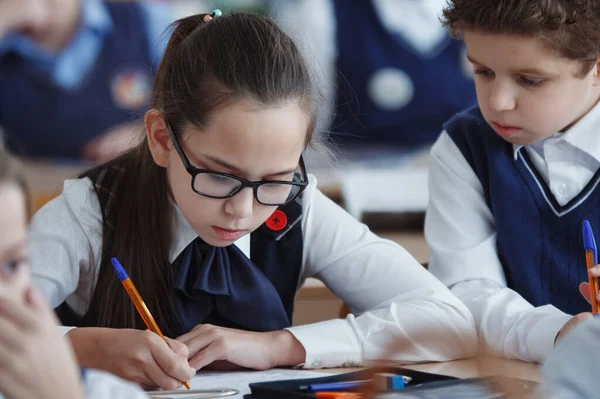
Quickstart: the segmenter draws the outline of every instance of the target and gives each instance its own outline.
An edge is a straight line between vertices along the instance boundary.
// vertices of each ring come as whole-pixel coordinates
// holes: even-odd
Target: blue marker
[[[356,390],[367,384],[371,382],[370,380],[361,380],[359,381],[348,381],[325,383],[319,383],[315,384],[303,385],[298,388],[300,391],[317,392],[325,391],[329,392],[340,391],[345,391]]]
[[[389,373],[379,373],[375,375],[373,380],[346,381],[305,385],[299,387],[299,391],[316,392],[326,392],[349,391],[358,390],[368,384],[373,383],[375,388],[380,391],[389,391],[404,388],[413,378],[402,375]]]

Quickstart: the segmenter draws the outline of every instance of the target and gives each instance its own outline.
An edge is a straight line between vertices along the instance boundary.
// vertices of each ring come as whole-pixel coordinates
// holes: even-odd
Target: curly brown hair
[[[443,12],[443,23],[455,38],[460,38],[465,30],[493,34],[503,34],[534,37],[540,38],[549,49],[559,55],[568,59],[582,61],[582,70],[577,74],[582,77],[591,71],[600,52],[600,1],[596,0],[449,0]]]

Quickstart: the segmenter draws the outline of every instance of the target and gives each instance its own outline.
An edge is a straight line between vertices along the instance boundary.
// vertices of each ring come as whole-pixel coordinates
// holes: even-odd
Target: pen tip
[[[129,278],[129,277],[123,267],[117,259],[113,257],[111,260],[111,262],[120,280],[123,281]]]

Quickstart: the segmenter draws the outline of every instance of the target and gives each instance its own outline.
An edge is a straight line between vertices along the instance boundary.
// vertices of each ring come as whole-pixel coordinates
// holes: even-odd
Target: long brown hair
[[[567,59],[580,60],[582,64],[578,76],[583,77],[592,69],[600,52],[600,2],[596,0],[450,0],[443,13],[444,23],[454,37],[460,37],[464,29],[491,34],[508,34],[541,38],[550,50]]]
[[[190,125],[201,130],[207,126],[214,111],[236,100],[250,100],[266,105],[278,105],[291,101],[298,101],[311,120],[306,136],[306,143],[310,142],[315,124],[316,96],[307,64],[294,43],[270,18],[246,13],[233,13],[204,22],[205,13],[177,20],[172,26],[172,34],[155,79],[151,107],[159,110],[176,134]],[[172,295],[173,270],[169,260],[169,253],[173,239],[173,209],[169,199],[169,188],[165,169],[154,164],[146,138],[139,146],[112,162],[125,170],[123,178],[114,192],[114,206],[119,210],[110,243],[107,238],[105,225],[103,242],[104,250],[102,263],[84,325],[118,328],[145,328],[110,265],[109,257],[116,256],[124,266],[164,333],[168,335],[175,320]]]

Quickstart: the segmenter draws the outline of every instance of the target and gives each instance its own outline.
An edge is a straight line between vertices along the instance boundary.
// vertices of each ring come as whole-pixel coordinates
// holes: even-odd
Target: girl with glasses
[[[379,238],[318,191],[315,178],[307,173],[301,153],[312,143],[317,111],[315,90],[305,62],[292,40],[270,19],[240,12],[216,18],[206,13],[177,20],[154,84],[151,109],[145,115],[146,137],[137,148],[66,183],[62,195],[42,208],[33,219],[33,231],[56,237],[56,244],[42,243],[32,249],[45,261],[33,265],[34,279],[67,326],[78,326],[67,333],[82,365],[100,368],[145,385],[172,389],[189,378],[188,369],[217,368],[267,369],[275,366],[333,367],[359,365],[369,360],[391,358],[402,361],[440,361],[470,356],[476,348],[472,317],[463,305],[400,246]],[[295,295],[307,277],[317,277],[348,304],[353,313],[346,318],[292,328]],[[111,257],[119,258],[164,334],[172,338],[169,346],[147,331],[110,264]],[[404,349],[392,355],[387,352],[390,344]]]

